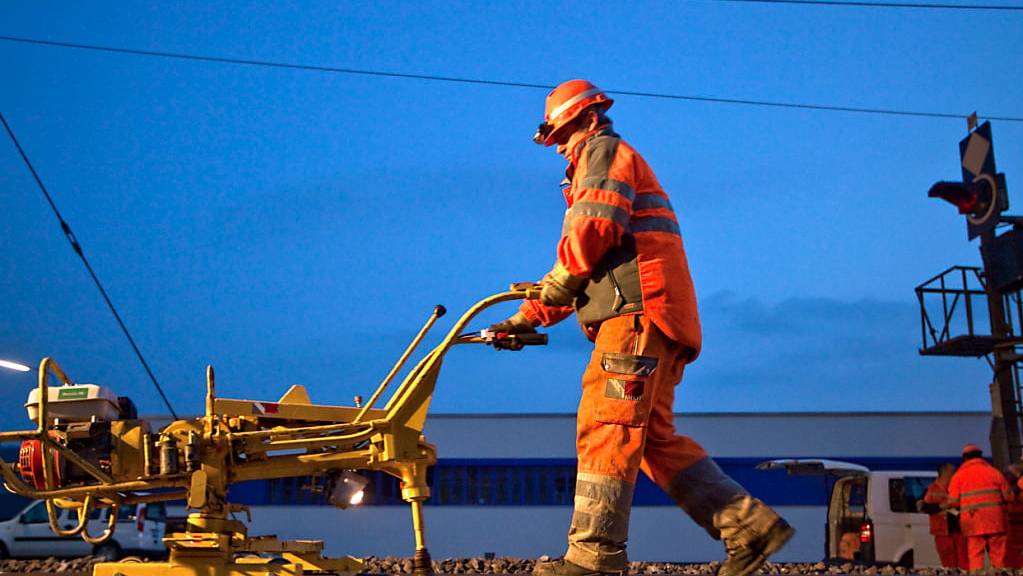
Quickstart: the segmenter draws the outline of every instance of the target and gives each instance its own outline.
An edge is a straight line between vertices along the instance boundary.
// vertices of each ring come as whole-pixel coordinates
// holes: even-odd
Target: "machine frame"
[[[93,576],[191,576],[201,574],[334,574],[359,572],[362,563],[354,558],[324,558],[322,540],[282,541],[273,536],[248,536],[245,524],[232,516],[249,510],[227,501],[229,485],[248,480],[324,475],[334,487],[345,470],[379,470],[402,480],[402,498],[410,504],[415,543],[414,571],[420,576],[433,573],[426,544],[423,504],[430,496],[426,469],[436,463],[436,450],[422,434],[444,355],[456,344],[481,343],[516,351],[526,345],[546,343],[546,335],[468,334],[463,333],[469,322],[485,309],[506,301],[539,298],[539,287],[533,284],[513,284],[510,290],[484,298],[466,310],[443,340],[414,366],[381,409],[373,407],[434,323],[446,312],[439,305],[364,407],[313,405],[304,387],[294,385],[276,402],[217,398],[213,366],[207,366],[204,416],[174,421],[156,433],[145,420],[117,420],[111,423],[112,448],[109,461],[97,466],[60,442],[60,422],[50,418],[48,380],[52,376],[64,385],[74,385],[54,359],[45,357],[39,364],[36,429],[0,433],[0,442],[36,443],[42,487],[24,481],[18,466],[0,460],[0,475],[7,490],[29,498],[46,500],[50,529],[59,536],[78,536],[95,545],[110,539],[117,524],[111,521],[99,536],[88,533],[88,515],[94,507],[114,507],[109,517],[116,520],[116,507],[146,502],[185,500],[190,510],[185,531],[172,533],[163,538],[170,555],[166,562],[96,564]],[[56,472],[59,466],[72,466],[90,479],[62,486]],[[78,524],[68,530],[57,524],[58,507],[77,510]]]

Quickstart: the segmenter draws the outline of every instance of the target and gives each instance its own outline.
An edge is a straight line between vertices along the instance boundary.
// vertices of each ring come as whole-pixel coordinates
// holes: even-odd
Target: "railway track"
[[[965,573],[958,570],[935,568],[910,568],[890,566],[869,566],[850,563],[767,563],[759,573],[768,576],[941,576],[957,576]],[[509,557],[490,558],[453,558],[433,561],[434,572],[440,575],[470,574],[527,576],[531,573],[534,560]],[[91,557],[73,559],[12,559],[0,560],[0,574],[16,574],[23,576],[90,576],[92,565],[102,560]],[[714,576],[720,563],[687,563],[632,562],[628,573],[633,576]],[[399,557],[366,557],[364,573],[376,575],[411,575],[413,571],[412,559]],[[1012,570],[986,571],[987,576],[1014,576],[1018,573]]]

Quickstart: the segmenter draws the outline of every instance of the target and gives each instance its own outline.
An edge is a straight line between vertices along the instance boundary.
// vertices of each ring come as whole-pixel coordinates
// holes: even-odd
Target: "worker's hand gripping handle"
[[[548,335],[545,333],[534,333],[530,334],[522,334],[510,335],[509,337],[524,346],[539,345],[547,345],[548,341]]]
[[[486,344],[492,346],[498,350],[508,350],[517,351],[522,349],[526,346],[543,345],[547,345],[548,341],[548,335],[543,333],[534,333],[510,334],[503,332],[494,333],[489,330],[482,330],[479,336],[466,336],[464,342],[477,342]]]

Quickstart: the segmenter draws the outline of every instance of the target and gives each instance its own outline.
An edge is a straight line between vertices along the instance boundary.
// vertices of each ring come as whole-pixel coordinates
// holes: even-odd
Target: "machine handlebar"
[[[458,339],[458,343],[479,343],[491,346],[498,350],[506,350],[517,351],[521,350],[526,346],[548,345],[548,334],[541,333],[510,334],[506,332],[493,332],[489,330],[482,330],[477,334],[473,333],[461,335]]]

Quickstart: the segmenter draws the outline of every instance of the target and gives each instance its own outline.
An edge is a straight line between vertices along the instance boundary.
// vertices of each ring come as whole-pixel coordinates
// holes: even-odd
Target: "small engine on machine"
[[[116,448],[122,437],[148,435],[148,424],[138,420],[135,405],[129,397],[116,395],[109,388],[94,384],[72,384],[47,388],[47,433],[53,441],[73,452],[86,462],[104,473],[119,476],[114,469],[117,460],[118,473],[129,464]],[[57,488],[90,481],[94,478],[83,468],[61,456],[61,452],[45,448],[40,440],[31,439],[22,441],[19,452],[18,471],[22,478],[37,489],[46,489],[42,466],[45,452],[52,466],[52,486]],[[30,420],[38,424],[40,392],[38,388],[31,391],[25,404]]]

